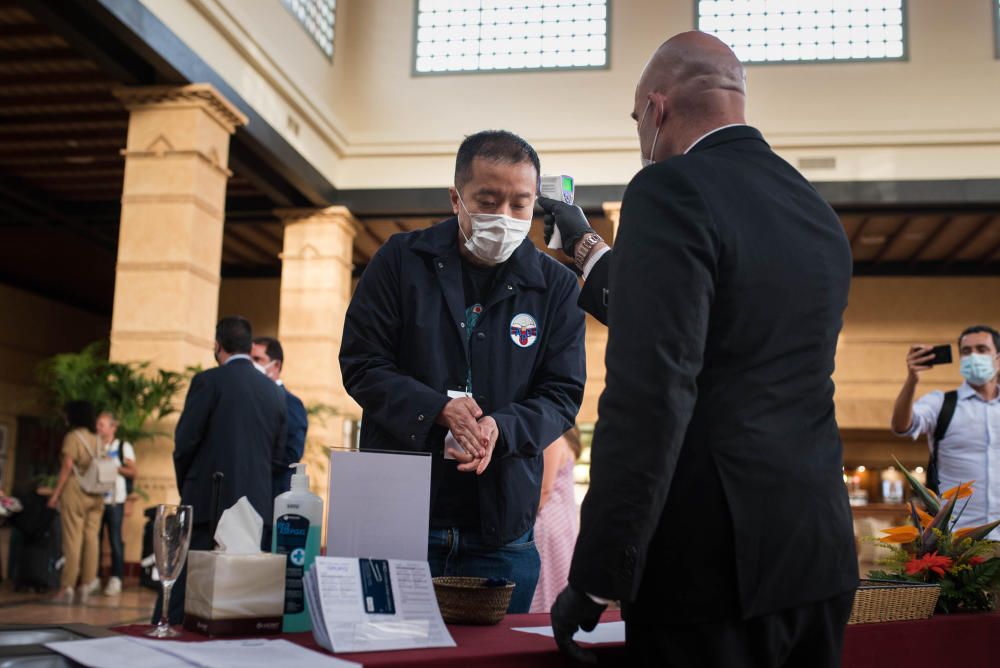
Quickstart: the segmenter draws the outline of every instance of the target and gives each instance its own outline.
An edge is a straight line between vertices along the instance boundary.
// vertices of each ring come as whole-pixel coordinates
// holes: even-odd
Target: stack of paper
[[[89,668],[118,668],[122,666],[141,666],[145,668],[269,668],[293,665],[297,668],[361,668],[360,664],[322,655],[284,640],[267,640],[259,639],[194,642],[181,642],[119,636],[107,638],[51,643],[45,646]]]
[[[455,646],[440,614],[428,563],[424,561],[362,559],[338,557],[318,557],[303,580],[315,639],[320,646],[335,652],[359,652]]]

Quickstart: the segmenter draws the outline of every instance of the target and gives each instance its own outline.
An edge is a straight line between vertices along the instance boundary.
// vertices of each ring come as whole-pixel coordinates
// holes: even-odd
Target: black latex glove
[[[592,650],[582,648],[572,639],[577,630],[592,631],[596,626],[606,606],[595,602],[586,594],[567,586],[559,595],[551,609],[551,620],[555,640],[560,650],[576,661],[593,665],[597,663],[597,657]]]
[[[544,218],[544,235],[545,243],[548,244],[552,236],[554,228],[558,226],[561,237],[563,251],[571,258],[574,256],[575,248],[580,239],[586,234],[594,231],[580,207],[542,196],[538,196],[537,201],[545,213]]]

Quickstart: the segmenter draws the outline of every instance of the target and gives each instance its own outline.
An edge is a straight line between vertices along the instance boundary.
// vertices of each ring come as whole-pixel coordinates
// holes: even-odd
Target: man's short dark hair
[[[230,354],[249,354],[251,350],[252,338],[252,329],[249,321],[241,316],[227,316],[219,321],[216,328],[216,340],[224,351]]]
[[[986,325],[975,325],[967,328],[962,332],[958,338],[958,344],[960,349],[961,347],[962,339],[969,334],[982,333],[988,333],[991,335],[995,350],[1000,352],[1000,333],[995,329]]]
[[[65,403],[63,410],[68,426],[72,429],[82,428],[86,429],[92,433],[96,431],[96,411],[94,406],[91,402],[83,400],[72,400]]]
[[[495,162],[513,164],[528,162],[534,166],[536,173],[536,189],[540,181],[540,162],[537,154],[531,145],[518,135],[504,130],[487,130],[470,135],[462,142],[457,153],[455,171],[455,185],[460,191],[472,177],[472,165],[475,157]]]
[[[273,361],[278,361],[283,367],[283,349],[280,343],[276,338],[263,336],[252,339],[255,345],[261,345],[265,346],[265,354]]]

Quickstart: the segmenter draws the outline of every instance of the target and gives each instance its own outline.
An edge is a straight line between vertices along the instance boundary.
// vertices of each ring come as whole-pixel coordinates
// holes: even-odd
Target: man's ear
[[[671,100],[666,94],[656,91],[654,91],[648,94],[651,101],[651,107],[650,112],[653,116],[653,121],[654,127],[661,127],[665,122],[671,106]]]
[[[458,193],[457,189],[453,186],[449,187],[449,193],[453,212],[456,216],[459,212],[459,202]]]

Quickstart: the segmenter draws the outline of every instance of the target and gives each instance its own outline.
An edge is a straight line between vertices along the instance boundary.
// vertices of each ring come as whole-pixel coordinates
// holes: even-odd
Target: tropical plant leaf
[[[892,457],[901,470],[909,483],[914,493],[922,502],[929,513],[935,515],[939,512],[941,505],[936,496],[929,490],[904,467],[895,456]]]

